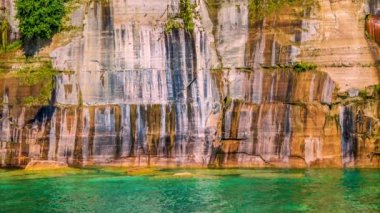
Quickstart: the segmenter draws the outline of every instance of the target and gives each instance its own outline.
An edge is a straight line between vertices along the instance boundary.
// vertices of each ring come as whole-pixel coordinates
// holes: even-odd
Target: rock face
[[[16,10],[15,1],[13,0],[4,0],[0,1],[0,17],[5,17],[5,18],[9,24],[9,39],[12,40],[19,38],[20,34],[19,36],[18,22],[16,18],[15,19],[16,14]]]
[[[0,94],[2,98],[0,129],[0,166],[25,166],[30,160],[47,160],[82,166],[95,164],[99,165],[168,166],[203,166],[247,167],[268,166],[293,167],[379,167],[378,138],[378,96],[378,87],[368,87],[379,83],[376,65],[378,46],[364,37],[364,20],[367,13],[377,14],[376,2],[360,3],[346,0],[334,1],[323,0],[309,7],[285,6],[259,19],[252,18],[255,12],[249,0],[195,1],[194,31],[179,29],[168,30],[165,26],[179,11],[179,1],[145,0],[131,1],[115,0],[110,1],[95,1],[75,11],[71,23],[76,26],[84,23],[82,36],[74,38],[69,44],[58,48],[51,53],[54,67],[65,72],[56,77],[56,87],[54,91],[54,103],[50,106],[26,108],[19,100],[39,91],[40,85],[30,88],[21,86],[14,78],[1,80]],[[318,71],[296,72],[292,67],[298,60],[318,65]]]
[[[306,30],[302,33],[305,35],[301,49],[301,54],[300,59],[306,61],[312,61],[320,66],[322,71],[327,72],[338,85],[342,92],[351,88],[361,88],[366,86],[378,84],[379,80],[378,75],[378,70],[374,64],[379,58],[377,51],[373,52],[372,46],[365,40],[364,25],[365,15],[362,11],[367,9],[362,2],[342,1],[320,1],[320,8],[319,12],[313,15],[308,20],[303,22],[302,27]]]

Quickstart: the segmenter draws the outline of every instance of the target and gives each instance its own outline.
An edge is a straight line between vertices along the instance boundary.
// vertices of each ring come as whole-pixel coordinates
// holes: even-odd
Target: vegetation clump
[[[194,23],[194,16],[196,4],[191,4],[191,0],[180,0],[179,12],[176,16],[169,18],[169,19],[166,24],[165,29],[166,33],[176,29],[184,29],[190,32],[193,32],[195,24]],[[180,19],[181,21],[177,20]]]
[[[194,30],[194,25],[193,16],[195,9],[196,4],[191,4],[190,0],[180,0],[180,11],[179,15],[182,20],[183,20],[184,28],[185,29],[191,32]]]
[[[16,40],[10,43],[6,43],[4,47],[1,48],[0,53],[0,54],[5,53],[12,52],[17,50],[21,48],[22,46],[22,42],[20,40]]]
[[[364,90],[360,90],[359,93],[359,97],[361,97],[364,101],[368,99],[370,96],[367,90],[368,89],[362,89]]]
[[[24,46],[24,48],[26,44],[31,45],[47,40],[51,39],[54,34],[58,32],[61,28],[61,21],[65,13],[64,0],[16,0],[17,13],[16,17],[18,18],[19,22],[19,26]]]
[[[20,21],[19,25],[20,29],[23,39],[27,39],[27,40],[40,38],[43,39],[51,39],[54,33],[58,32],[61,26],[61,20],[64,15],[64,4],[63,0],[16,0],[17,12],[17,17]]]
[[[267,16],[273,14],[282,8],[288,6],[301,6],[305,9],[311,10],[310,9],[317,4],[317,1],[313,0],[265,0],[267,1],[259,0],[249,0],[249,2],[250,20],[256,22],[254,21],[259,21],[263,19]]]
[[[169,19],[166,24],[165,26],[165,30],[166,32],[170,32],[174,30],[183,28],[182,22],[181,24],[178,20],[174,19]]]
[[[298,73],[309,71],[316,70],[317,66],[317,65],[311,63],[303,62],[299,62],[297,63],[293,66],[293,70]]]
[[[33,96],[26,97],[22,102],[26,105],[48,105],[51,100],[51,95],[55,85],[55,79],[54,79],[58,72],[53,68],[50,62],[45,62],[39,67],[30,67],[22,69],[17,72],[18,77],[20,80],[20,84],[26,86],[32,86],[41,85],[40,91],[39,95],[35,97]]]

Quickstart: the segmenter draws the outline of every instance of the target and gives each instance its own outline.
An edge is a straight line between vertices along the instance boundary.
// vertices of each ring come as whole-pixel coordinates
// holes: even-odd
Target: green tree
[[[54,34],[60,30],[61,24],[61,20],[64,15],[64,0],[16,0],[17,13],[17,17],[19,20],[19,26],[22,38],[23,43],[33,42],[41,40],[47,40],[51,39]]]

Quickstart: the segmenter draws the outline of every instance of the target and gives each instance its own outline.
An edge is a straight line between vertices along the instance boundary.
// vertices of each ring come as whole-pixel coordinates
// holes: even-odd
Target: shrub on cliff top
[[[185,29],[190,31],[191,33],[194,29],[193,15],[194,11],[195,5],[192,5],[190,1],[191,0],[180,0],[180,16],[182,19],[183,20]]]
[[[180,0],[179,8],[179,12],[176,16],[169,18],[165,26],[165,32],[169,32],[175,29],[184,29],[190,32],[193,32],[195,24],[194,23],[193,19],[196,5],[195,4],[191,4],[191,0]],[[177,20],[175,19],[181,19],[182,23]]]
[[[16,0],[17,14],[16,16],[19,20],[19,26],[22,37],[23,44],[25,48],[25,44],[33,44],[38,43],[38,41],[51,39],[54,34],[60,30],[61,24],[61,20],[64,15],[64,0]]]
[[[315,70],[317,69],[317,65],[313,64],[314,63],[303,62],[300,62],[296,63],[293,67],[293,69],[294,71],[299,73],[309,71]]]

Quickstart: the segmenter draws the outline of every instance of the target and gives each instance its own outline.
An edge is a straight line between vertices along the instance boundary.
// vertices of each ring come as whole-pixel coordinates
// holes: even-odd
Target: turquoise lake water
[[[124,171],[95,169],[39,172],[0,170],[0,212],[147,212],[380,212],[380,170],[330,170],[326,169],[304,170],[239,170],[235,169],[225,170],[163,170],[138,176],[131,176]]]

